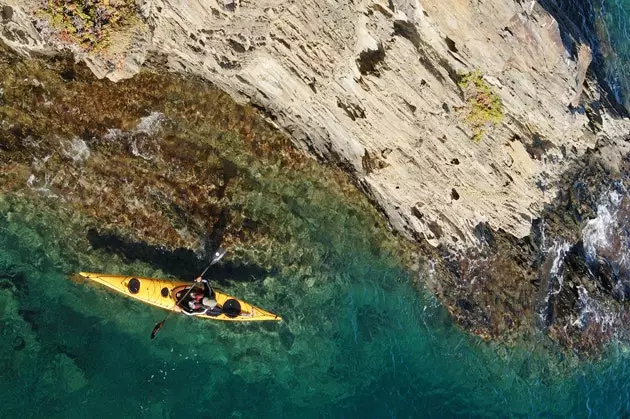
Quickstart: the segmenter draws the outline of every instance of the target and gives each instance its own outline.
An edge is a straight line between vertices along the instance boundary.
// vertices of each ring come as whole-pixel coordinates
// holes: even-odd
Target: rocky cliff
[[[532,219],[538,216],[543,204],[554,196],[556,178],[602,137],[621,140],[628,131],[628,120],[614,118],[591,103],[600,101],[600,88],[585,76],[592,57],[587,46],[563,43],[557,21],[535,1],[498,0],[490,2],[455,0],[330,2],[321,0],[294,2],[267,0],[256,2],[228,0],[182,2],[157,0],[137,1],[138,19],[109,32],[110,40],[101,48],[86,48],[56,21],[42,2],[2,0],[3,14],[0,35],[6,44],[23,54],[69,48],[99,76],[117,80],[133,76],[154,52],[166,58],[166,64],[171,70],[193,73],[210,81],[239,100],[261,108],[277,126],[289,133],[295,144],[320,159],[335,162],[351,172],[355,180],[396,229],[409,238],[426,238],[431,244],[468,245],[475,243],[474,229],[481,221],[519,237],[529,234]]]

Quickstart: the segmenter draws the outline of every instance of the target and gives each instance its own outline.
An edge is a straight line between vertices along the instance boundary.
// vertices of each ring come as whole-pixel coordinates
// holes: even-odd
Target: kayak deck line
[[[157,307],[176,312],[183,312],[182,308],[176,305],[177,294],[194,284],[178,280],[151,278],[127,275],[80,272],[79,275],[96,283],[103,285],[128,297]],[[231,313],[222,313],[217,315],[195,314],[195,317],[212,320],[245,322],[252,321],[281,321],[282,317],[213,288],[217,304],[222,307],[228,300],[233,306],[235,300],[240,306],[239,314]]]

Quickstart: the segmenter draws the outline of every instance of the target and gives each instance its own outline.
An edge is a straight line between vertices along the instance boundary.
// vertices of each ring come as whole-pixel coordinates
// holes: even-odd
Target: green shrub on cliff
[[[135,0],[48,0],[47,4],[41,11],[41,15],[48,19],[55,30],[59,31],[58,35],[62,40],[78,44],[87,50],[92,50],[100,43],[106,40],[111,30],[126,23],[134,18],[136,10]]]
[[[458,84],[462,90],[466,101],[466,105],[462,110],[465,122],[471,127],[473,134],[473,140],[477,142],[482,141],[487,129],[502,122],[504,116],[502,104],[501,100],[498,95],[493,92],[488,84],[483,78],[482,74],[479,70],[475,70],[469,73],[464,74]]]

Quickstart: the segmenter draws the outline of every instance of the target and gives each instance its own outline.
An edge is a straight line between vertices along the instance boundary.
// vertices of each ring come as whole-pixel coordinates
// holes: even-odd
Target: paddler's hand
[[[194,281],[199,283],[202,282],[202,277],[197,277]]]

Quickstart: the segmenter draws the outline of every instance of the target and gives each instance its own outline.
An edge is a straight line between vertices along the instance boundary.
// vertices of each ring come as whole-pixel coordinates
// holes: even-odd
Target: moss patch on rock
[[[40,15],[48,20],[54,29],[58,31],[58,35],[61,40],[76,44],[89,51],[106,43],[112,31],[133,23],[136,18],[136,5],[134,0],[48,0],[47,4],[40,11]]]
[[[466,105],[462,110],[464,121],[469,125],[472,130],[474,141],[479,142],[483,139],[488,129],[495,125],[500,124],[503,120],[504,114],[501,100],[484,79],[482,74],[478,69],[463,75],[458,85],[463,90]]]

